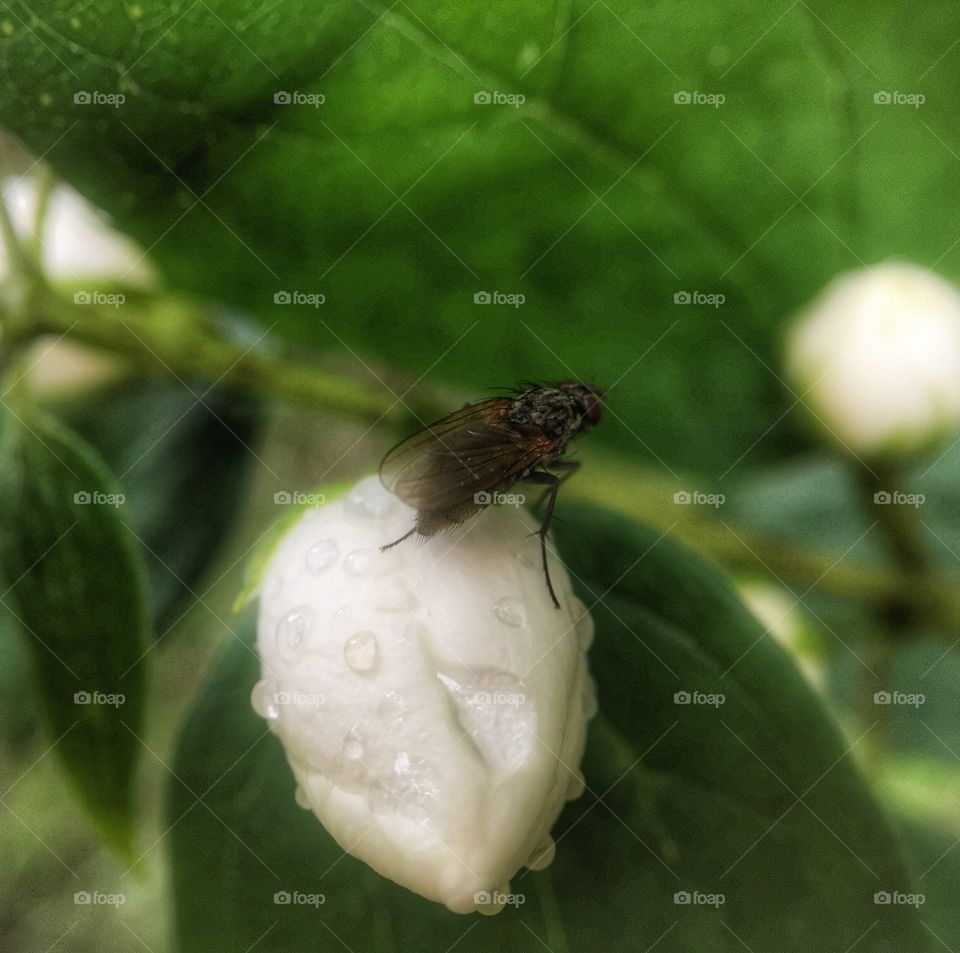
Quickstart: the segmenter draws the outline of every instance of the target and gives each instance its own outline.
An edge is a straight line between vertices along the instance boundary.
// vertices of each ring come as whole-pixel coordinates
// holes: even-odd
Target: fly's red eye
[[[602,407],[599,399],[593,395],[588,395],[584,398],[584,402],[586,409],[586,415],[591,425],[595,425],[599,423],[602,417]]]

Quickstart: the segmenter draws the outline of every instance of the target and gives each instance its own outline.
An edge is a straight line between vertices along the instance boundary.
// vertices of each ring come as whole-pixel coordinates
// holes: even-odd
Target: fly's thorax
[[[507,415],[507,421],[518,429],[526,431],[538,431],[565,444],[584,427],[584,409],[579,400],[572,394],[559,388],[539,388],[524,393],[515,399]]]

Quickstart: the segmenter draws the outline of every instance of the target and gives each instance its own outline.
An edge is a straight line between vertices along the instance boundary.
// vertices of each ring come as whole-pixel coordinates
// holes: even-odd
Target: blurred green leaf
[[[917,889],[924,897],[920,910],[926,931],[937,941],[936,949],[952,949],[960,945],[960,908],[956,901],[957,884],[960,880],[960,853],[955,849],[958,843],[956,830],[944,830],[919,822],[913,818],[898,818],[898,832],[914,868],[918,872]]]
[[[17,1],[3,40],[6,87],[0,120],[149,249],[174,286],[233,302],[297,341],[380,357],[477,391],[531,377],[578,376],[613,386],[609,419],[594,438],[637,454],[722,472],[747,451],[758,460],[803,443],[790,417],[777,423],[776,438],[759,440],[786,407],[776,378],[779,323],[838,271],[897,255],[957,276],[955,233],[958,73],[942,50],[954,16],[952,3],[936,0],[917,18],[915,5],[899,0],[885,8],[886,30],[870,12],[814,0],[776,11],[750,0],[643,4],[619,0],[522,6],[503,0],[480,3],[327,0],[321,7],[287,0],[253,14],[241,0],[131,8],[96,0],[79,11],[69,0]],[[922,108],[874,102],[876,94],[904,85],[927,98]],[[475,293],[523,294],[526,303],[474,305]],[[723,306],[673,303],[681,293],[726,296]],[[295,303],[294,294],[325,295],[326,304]],[[723,95],[722,106],[675,99]],[[494,94],[526,97],[520,106],[497,102]]]
[[[177,932],[182,953],[249,947],[267,934],[273,947],[448,950],[469,929],[469,948],[498,950],[589,949],[650,948],[679,953],[700,949],[781,953],[785,949],[846,948],[856,943],[868,953],[927,949],[914,909],[873,904],[876,890],[910,891],[910,878],[889,829],[852,763],[854,755],[782,650],[764,633],[715,571],[686,550],[607,511],[586,507],[566,509],[560,538],[580,594],[593,608],[598,633],[590,655],[603,711],[591,728],[585,767],[589,792],[566,808],[554,831],[559,854],[547,873],[518,873],[511,885],[527,902],[492,918],[457,916],[385,880],[342,851],[310,814],[295,807],[293,778],[278,742],[250,708],[249,693],[259,674],[251,619],[244,644],[231,644],[200,696],[181,737],[169,799]],[[294,890],[327,898],[320,907],[275,904],[274,893]],[[724,693],[722,706],[675,704],[675,692]],[[720,908],[677,903],[676,893],[724,894]]]
[[[873,503],[853,475],[851,462],[816,457],[756,470],[733,490],[723,515],[737,534],[758,533],[785,546],[805,549],[827,557],[831,572],[842,572],[846,563],[894,567],[891,549],[879,521],[885,506],[904,505],[921,528],[920,537],[932,567],[943,574],[943,586],[950,591],[960,577],[960,536],[956,516],[960,502],[960,447],[957,443],[913,465],[902,481],[907,493],[915,495],[915,504]],[[773,580],[791,592],[799,609],[810,613],[827,633],[831,655],[830,698],[839,710],[882,720],[882,744],[906,752],[923,752],[952,761],[960,741],[960,721],[955,688],[960,669],[955,651],[956,620],[939,616],[923,619],[893,645],[888,632],[880,631],[876,606],[864,601],[854,601],[784,578]],[[879,691],[925,696],[922,706],[894,705],[876,708],[872,696]],[[769,573],[769,567],[757,561],[756,570]],[[935,726],[942,742],[923,723]]]
[[[19,415],[9,409],[0,420],[0,549],[3,606],[20,632],[30,654],[54,752],[61,761],[83,804],[115,848],[126,853],[132,848],[133,784],[144,705],[144,663],[146,620],[143,571],[132,538],[119,513],[119,488],[101,459],[75,435],[49,419],[21,407]]]
[[[140,381],[125,384],[86,403],[73,405],[66,414],[70,424],[102,454],[124,488],[128,518],[141,543],[148,576],[156,635],[163,635],[194,602],[200,578],[216,556],[234,523],[251,468],[258,463],[254,445],[257,436],[258,408],[250,399],[200,383]]]

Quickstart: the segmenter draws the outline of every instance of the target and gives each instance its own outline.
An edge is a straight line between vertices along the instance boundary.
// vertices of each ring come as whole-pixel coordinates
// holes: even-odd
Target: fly
[[[508,397],[497,397],[470,404],[440,419],[402,441],[386,454],[379,469],[382,485],[417,512],[413,529],[380,549],[387,550],[415,534],[427,538],[469,520],[517,482],[546,486],[547,507],[539,533],[546,586],[556,608],[560,607],[549,576],[545,539],[551,523],[560,483],[580,465],[562,458],[573,438],[600,423],[602,392],[581,383],[565,381],[549,386],[529,386]],[[564,471],[562,477],[550,470]]]

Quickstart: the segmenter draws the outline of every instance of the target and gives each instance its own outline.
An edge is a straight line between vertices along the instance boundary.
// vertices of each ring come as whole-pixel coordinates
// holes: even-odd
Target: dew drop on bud
[[[569,779],[566,794],[566,800],[570,801],[575,800],[583,794],[586,787],[585,779],[582,773],[578,771],[572,774]]]
[[[534,850],[525,865],[528,869],[536,871],[542,870],[548,867],[554,860],[556,853],[556,846],[554,840],[548,835]]]
[[[269,721],[276,721],[279,716],[279,711],[274,699],[274,686],[266,680],[260,680],[254,686],[251,692],[251,704],[254,711],[261,717]]]
[[[379,645],[376,636],[372,631],[365,630],[353,634],[347,640],[344,646],[343,652],[346,663],[354,671],[360,673],[370,673],[376,666],[379,659]]]
[[[371,570],[373,566],[376,553],[374,549],[367,548],[351,551],[344,559],[344,570],[347,575],[355,577],[368,574]]]
[[[494,613],[500,621],[511,626],[522,626],[526,621],[526,614],[524,606],[520,601],[514,598],[504,597],[497,601],[493,607]]]
[[[324,539],[311,546],[307,552],[305,562],[308,572],[314,575],[320,575],[335,562],[339,555],[339,547],[333,539]]]
[[[287,660],[293,660],[297,658],[305,640],[313,625],[315,617],[314,609],[307,605],[301,605],[287,612],[279,622],[276,632],[276,642],[279,653]]]
[[[508,883],[501,886],[491,893],[478,894],[479,901],[477,912],[482,915],[491,916],[497,914],[505,907],[510,890],[510,885]]]
[[[387,515],[396,503],[396,498],[383,487],[378,478],[372,477],[360,482],[350,491],[346,498],[344,508],[347,515],[365,520],[380,519]]]
[[[343,755],[347,760],[354,761],[358,761],[363,757],[365,752],[364,745],[355,727],[349,731],[346,736],[343,743],[342,750]]]

